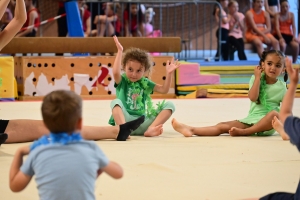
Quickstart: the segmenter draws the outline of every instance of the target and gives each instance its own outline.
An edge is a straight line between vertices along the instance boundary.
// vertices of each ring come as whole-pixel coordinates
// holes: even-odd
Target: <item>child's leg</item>
[[[274,116],[278,117],[279,113],[275,111],[271,111],[257,123],[250,127],[245,129],[242,129],[238,127],[232,127],[229,132],[231,136],[247,136],[251,135],[255,133],[271,130],[273,128],[272,125],[272,121],[274,117]]]
[[[271,40],[271,44],[274,50],[280,50],[279,43],[277,39],[272,35],[271,34],[267,34],[267,37]]]
[[[148,128],[144,134],[145,137],[150,137],[157,136],[161,134],[163,130],[162,126],[170,117],[175,110],[175,107],[173,103],[171,102],[165,102],[164,107],[163,105],[163,110],[159,113],[151,124]]]
[[[299,43],[293,40],[293,41],[290,42],[290,46],[291,46],[293,54],[292,52],[293,62],[294,63],[296,63],[299,53]]]
[[[108,24],[107,22],[106,31],[107,29],[106,34],[108,36],[113,36],[115,34],[115,30],[113,24],[113,22],[109,22]]]
[[[279,44],[280,46],[280,51],[285,52],[286,48],[286,44],[284,40],[280,40]]]
[[[253,39],[252,42],[252,43],[255,47],[260,58],[262,54],[262,53],[264,50],[262,41],[257,37]]]
[[[33,120],[21,119],[18,119],[14,120],[9,120],[9,122],[4,132],[8,134],[8,137],[5,143],[15,143],[26,142],[30,142],[39,138],[44,135],[48,134],[50,132],[49,131],[45,126],[42,120]]]
[[[272,125],[275,130],[280,134],[283,140],[287,140],[291,139],[289,137],[284,130],[284,129],[283,125],[279,119],[275,116],[272,121]]]
[[[124,113],[122,107],[123,109],[123,103],[118,99],[116,99],[111,102],[112,111],[112,115],[115,121],[115,124],[120,125],[120,124],[124,124],[126,122],[125,119]]]
[[[184,124],[180,123],[175,119],[172,120],[172,125],[174,129],[178,132],[182,134],[186,137],[191,137],[192,135],[205,136],[217,136],[224,133],[229,133],[229,130],[233,127],[239,127],[240,129],[244,129],[250,127],[236,120],[235,121],[221,122],[214,126],[202,127],[194,127],[188,126]]]
[[[101,21],[97,24],[98,35],[99,37],[103,37],[106,29],[106,23],[105,23]]]
[[[130,121],[118,126],[105,126],[101,127],[89,126],[84,126],[82,130],[81,134],[84,139],[91,140],[111,139],[116,139],[120,141],[125,141],[131,133],[133,131],[137,129],[144,121],[144,116],[143,116],[131,121]]]

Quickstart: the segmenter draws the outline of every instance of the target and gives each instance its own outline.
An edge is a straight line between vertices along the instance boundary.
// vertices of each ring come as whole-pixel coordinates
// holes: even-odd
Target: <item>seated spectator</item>
[[[8,8],[6,8],[6,9],[3,16],[2,15],[1,22],[1,30],[3,30],[13,18],[13,16],[11,10]]]
[[[275,18],[276,12],[277,14],[280,10],[280,5],[279,0],[264,0],[264,3],[265,11],[269,13],[271,25],[271,31],[272,33],[275,29]]]
[[[18,37],[35,37],[37,32],[40,21],[40,15],[37,8],[35,6],[36,0],[25,0],[25,2],[27,13],[27,19],[23,27],[24,28],[26,27],[35,25],[35,26],[22,31],[15,36]]]
[[[270,17],[268,13],[262,10],[262,9],[264,2],[263,0],[253,0],[253,8],[246,12],[246,22],[247,28],[245,36],[247,42],[251,43],[256,47],[259,57],[261,57],[263,50],[264,52],[263,43],[267,45],[269,47],[267,48],[272,48],[275,50],[279,50],[279,44],[272,34],[270,34],[271,28]]]
[[[120,9],[120,4],[116,3],[106,3],[105,15],[99,15],[95,17],[94,22],[97,26],[97,36],[101,37],[108,36],[112,36],[117,35],[115,36],[120,36],[121,28],[121,23],[117,14],[119,7]]]
[[[275,38],[279,40],[280,48],[281,52],[285,52],[287,44],[291,46],[293,54],[292,56],[293,58],[293,63],[297,62],[297,58],[299,53],[299,42],[297,38],[296,31],[296,29],[294,15],[292,12],[289,12],[289,5],[288,0],[281,0],[280,5],[281,7],[280,12],[275,15],[275,30],[276,28]]]
[[[233,61],[234,55],[233,57],[234,51],[235,50],[239,51],[238,52],[239,61],[240,60],[247,60],[247,58],[244,51],[244,42],[243,38],[244,24],[244,16],[242,13],[238,12],[239,6],[237,2],[238,1],[231,0],[228,5],[229,13],[229,30],[228,45],[230,49],[234,49],[234,50],[230,50],[229,55],[229,59]]]
[[[91,14],[87,8],[87,6],[84,1],[85,0],[78,0],[77,3],[78,1],[78,5],[80,12],[80,14],[82,19],[82,23],[84,35],[85,37],[89,37],[91,33]]]
[[[135,37],[140,37],[144,35],[143,21],[143,13],[141,7],[141,5],[137,3],[128,3],[123,13],[124,26],[125,36],[128,37],[132,36]]]
[[[154,13],[153,8],[148,8],[145,13],[145,23],[143,24],[144,28],[144,36],[147,37],[151,35],[152,35],[153,31],[153,27],[152,22],[153,16],[155,15],[155,11]]]

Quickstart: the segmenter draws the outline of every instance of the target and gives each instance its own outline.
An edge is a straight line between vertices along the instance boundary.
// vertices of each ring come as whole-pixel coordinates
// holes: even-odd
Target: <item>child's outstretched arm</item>
[[[27,18],[26,9],[25,5],[24,0],[17,0],[16,2],[15,13],[14,17],[11,21],[0,34],[0,50],[8,43],[9,43],[14,36],[18,33],[23,25],[26,21]],[[1,11],[2,13],[2,9],[6,9],[7,5],[9,2],[9,0],[1,0],[0,3]]]
[[[122,178],[123,174],[123,170],[120,165],[112,161],[110,161],[107,166],[101,169],[102,172],[105,172],[112,177],[116,179],[118,179]]]
[[[11,0],[1,0],[0,3],[0,17],[1,19],[4,14],[6,10],[6,8],[7,8],[10,1]]]
[[[113,37],[118,50],[115,59],[113,66],[113,73],[114,79],[117,85],[118,84],[119,84],[121,80],[121,65],[123,49],[122,45],[120,44],[117,37],[115,36]]]
[[[168,92],[171,84],[172,77],[174,73],[174,72],[180,65],[180,64],[177,59],[174,63],[174,57],[170,63],[169,59],[167,62],[166,69],[166,77],[165,81],[163,85],[160,85],[156,84],[154,88],[154,91],[165,94],[166,93]]]
[[[279,115],[280,119],[284,125],[286,118],[292,115],[293,101],[294,103],[295,94],[297,87],[297,86],[299,79],[299,69],[293,69],[291,60],[287,58],[286,59],[286,69],[290,79],[290,84],[288,89],[283,99],[283,100]]]
[[[256,102],[257,101],[259,96],[260,80],[262,69],[262,67],[260,66],[256,66],[258,67],[255,67],[254,71],[255,79],[252,86],[249,90],[248,95],[249,98],[252,102]]]
[[[25,146],[18,149],[14,157],[13,161],[11,165],[9,177],[9,183],[10,189],[14,192],[18,192],[23,190],[29,183],[32,177],[25,174],[21,171],[20,170],[21,165],[22,167],[23,161],[23,156],[29,154],[30,148],[29,146]]]

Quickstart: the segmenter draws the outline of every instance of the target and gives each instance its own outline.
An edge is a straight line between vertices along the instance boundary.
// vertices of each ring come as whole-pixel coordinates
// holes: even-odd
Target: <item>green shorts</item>
[[[131,121],[141,116],[130,115],[124,107],[124,106],[121,100],[117,99],[116,99],[112,101],[110,105],[111,109],[113,109],[116,105],[120,106],[123,112],[125,119],[126,122]],[[148,117],[146,117],[144,122],[140,125],[141,126],[130,134],[131,135],[137,135],[142,136],[151,124],[152,124],[156,117],[146,118]],[[163,110],[171,110],[173,114],[175,111],[175,107],[173,103],[169,101],[166,101],[163,107]]]

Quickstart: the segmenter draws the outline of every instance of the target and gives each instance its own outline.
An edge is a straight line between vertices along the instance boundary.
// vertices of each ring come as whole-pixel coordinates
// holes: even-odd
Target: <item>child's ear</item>
[[[79,118],[76,125],[76,129],[78,130],[82,130],[83,123],[82,122],[82,118]]]

